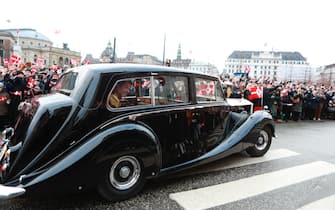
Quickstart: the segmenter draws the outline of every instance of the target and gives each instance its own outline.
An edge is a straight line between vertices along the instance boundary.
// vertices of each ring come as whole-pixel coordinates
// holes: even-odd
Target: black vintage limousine
[[[274,123],[270,114],[265,111],[253,111],[252,103],[244,99],[226,99],[219,78],[190,71],[160,66],[125,64],[97,64],[77,67],[68,70],[62,75],[51,94],[39,96],[24,102],[19,105],[20,114],[15,128],[8,128],[2,132],[0,147],[0,198],[5,199],[25,195],[77,192],[94,188],[104,198],[111,201],[123,200],[135,195],[141,190],[147,180],[214,161],[235,153],[245,151],[252,157],[262,156],[268,151],[275,133]]]

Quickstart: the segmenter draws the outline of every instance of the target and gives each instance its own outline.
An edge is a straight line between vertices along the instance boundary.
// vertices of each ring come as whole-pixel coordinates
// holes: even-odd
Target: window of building
[[[29,43],[32,45],[33,45],[33,42]]]
[[[0,39],[0,45],[3,45],[4,44],[4,40]]]
[[[219,101],[223,101],[224,99],[224,97],[222,89],[218,81],[201,78],[197,78],[195,79],[196,95],[196,100],[199,102],[206,102],[210,101],[214,102]]]

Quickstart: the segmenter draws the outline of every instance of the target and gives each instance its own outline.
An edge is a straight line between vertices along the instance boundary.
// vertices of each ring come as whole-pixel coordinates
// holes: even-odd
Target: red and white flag
[[[70,62],[72,65],[76,65],[77,63],[76,59],[71,58],[70,61]]]
[[[58,66],[57,65],[53,65],[52,68],[53,71],[57,71],[58,70]]]
[[[8,58],[4,58],[3,61],[4,65],[7,66],[8,66],[9,60],[8,62]]]
[[[39,63],[43,63],[44,62],[44,58],[42,56],[38,56],[37,61]]]
[[[249,73],[251,69],[250,66],[245,66],[245,72]]]
[[[250,100],[254,100],[259,99],[263,97],[263,88],[260,86],[255,85],[249,88],[250,94],[248,98]]]
[[[29,77],[26,87],[27,85],[27,88],[31,88],[30,89],[34,87],[35,81],[32,77]]]
[[[85,65],[91,64],[90,63],[90,61],[89,60],[85,60]]]
[[[21,60],[21,57],[17,55],[15,55],[13,54],[10,59],[10,63],[15,64],[19,64]]]

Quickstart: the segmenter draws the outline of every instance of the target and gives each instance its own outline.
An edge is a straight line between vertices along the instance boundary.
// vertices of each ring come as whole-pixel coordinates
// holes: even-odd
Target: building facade
[[[118,58],[117,57],[116,62],[121,63],[136,63],[145,64],[158,65],[162,65],[162,61],[160,60],[156,57],[151,55],[145,54],[136,54],[133,52],[128,52],[126,57],[122,58]]]
[[[4,65],[4,61],[3,58],[7,58],[7,59],[13,54],[15,39],[12,35],[11,33],[7,32],[0,32],[0,67],[2,64],[2,66]]]
[[[335,85],[335,64],[331,64],[323,67],[320,74],[320,83],[324,84],[328,86],[330,85],[333,86]]]
[[[275,80],[288,80],[295,81],[306,82],[311,79],[312,72],[312,68],[304,57],[298,52],[285,52],[263,51],[234,51],[228,58],[225,62],[225,68],[223,73],[229,74],[240,73],[245,73],[249,72],[249,77],[262,78],[267,78]]]
[[[1,40],[13,40],[12,49],[6,50],[10,53],[6,53],[4,57],[9,58],[14,54],[21,56],[22,62],[27,63],[27,62],[36,63],[39,57],[43,58],[42,64],[46,67],[49,67],[53,65],[63,66],[67,65],[71,65],[71,61],[75,60],[76,62],[81,60],[81,56],[80,52],[71,51],[66,43],[64,43],[62,48],[53,47],[53,44],[49,38],[38,32],[34,29],[22,29],[8,29],[0,30],[0,34],[3,34],[0,39]]]
[[[175,59],[173,59],[172,63],[171,61],[171,66],[178,68],[184,69],[188,69],[190,68],[191,60],[192,59],[182,59],[181,47],[180,43],[178,49],[177,54],[177,58]]]
[[[212,65],[214,64],[198,61],[192,61],[189,65],[188,69],[192,70],[190,71],[195,71],[210,75],[217,76],[217,77],[219,76],[219,72],[216,66]]]

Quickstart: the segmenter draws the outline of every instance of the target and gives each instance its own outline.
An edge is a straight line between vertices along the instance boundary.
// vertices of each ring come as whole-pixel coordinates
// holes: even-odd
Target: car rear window
[[[201,78],[196,78],[195,81],[196,92],[196,96],[197,102],[207,102],[211,101],[214,102],[219,101],[223,101],[224,99],[224,97],[222,89],[218,81],[217,80],[213,80]]]

